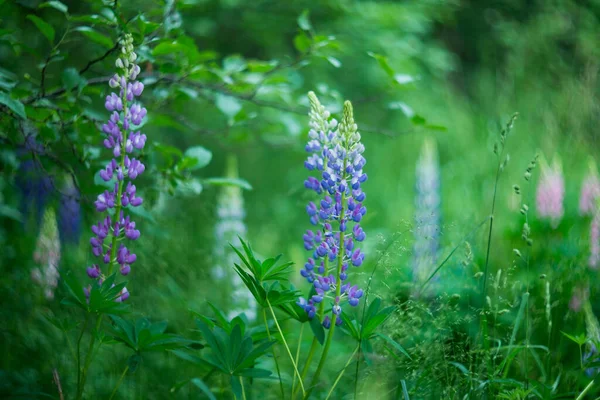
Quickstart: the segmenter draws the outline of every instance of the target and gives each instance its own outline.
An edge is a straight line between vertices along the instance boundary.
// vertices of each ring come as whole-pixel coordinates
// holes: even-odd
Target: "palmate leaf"
[[[294,262],[288,262],[278,265],[277,264],[281,257],[281,254],[275,257],[269,258],[262,262],[255,257],[252,249],[249,243],[245,242],[241,237],[239,239],[245,254],[232,245],[231,246],[255,279],[261,284],[267,281],[273,281],[286,279],[289,272],[289,268]]]
[[[116,315],[120,314],[124,314],[128,312],[128,305],[115,301],[120,295],[121,290],[125,287],[126,282],[115,284],[116,274],[110,276],[99,286],[96,281],[91,287],[89,299],[87,299],[83,290],[84,285],[72,274],[65,274],[63,277],[68,296],[61,302],[66,305],[73,305],[78,307],[89,313],[106,314]]]
[[[241,318],[234,322],[229,323],[231,329],[227,330],[215,325],[211,326],[205,322],[208,318],[204,317],[197,320],[197,324],[212,353],[204,357],[199,357],[191,355],[187,353],[178,352],[177,355],[190,361],[200,364],[207,362],[226,374],[258,377],[269,376],[262,372],[251,371],[256,359],[265,354],[268,349],[272,346],[274,342],[265,340],[254,345],[252,338],[248,333],[244,322]]]
[[[115,340],[124,344],[129,347],[137,353],[148,352],[166,351],[184,347],[193,344],[198,344],[197,342],[175,335],[164,333],[166,326],[166,322],[152,323],[144,318],[140,318],[133,324],[126,320],[117,316],[111,315],[113,326],[109,331]]]

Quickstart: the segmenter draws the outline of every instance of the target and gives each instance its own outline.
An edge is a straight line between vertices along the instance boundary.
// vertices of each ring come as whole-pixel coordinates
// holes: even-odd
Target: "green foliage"
[[[280,281],[287,280],[292,262],[277,264],[281,255],[274,258],[269,258],[262,262],[256,258],[250,245],[240,238],[244,253],[232,246],[233,249],[237,254],[245,267],[235,264],[235,270],[243,282],[254,297],[259,305],[264,308],[269,308],[269,304],[272,306],[280,306],[291,315],[296,315],[298,319],[302,319],[299,307],[294,305],[290,305],[290,303],[295,303],[299,296],[299,292],[293,289],[293,287],[287,288],[283,287]]]

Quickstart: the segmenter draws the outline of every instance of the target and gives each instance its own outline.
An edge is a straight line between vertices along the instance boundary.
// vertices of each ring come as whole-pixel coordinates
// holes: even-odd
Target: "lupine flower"
[[[579,205],[580,214],[583,216],[588,215],[592,215],[596,210],[596,204],[597,200],[600,195],[600,181],[595,166],[591,164],[589,173],[584,179],[582,184]]]
[[[248,319],[252,320],[256,318],[256,302],[251,292],[247,290],[239,275],[234,271],[233,266],[238,260],[237,255],[231,247],[230,243],[236,246],[241,245],[239,238],[246,235],[244,201],[241,188],[237,186],[224,186],[219,195],[217,205],[217,214],[218,220],[215,226],[215,241],[214,256],[216,263],[212,273],[217,280],[228,279],[231,283],[230,303],[232,310],[228,315],[230,319],[241,313],[245,314]],[[237,178],[238,174],[236,158],[230,155],[228,162],[226,176],[230,178]]]
[[[413,252],[413,281],[423,283],[429,276],[435,267],[438,259],[440,228],[440,174],[436,148],[434,141],[425,141],[423,145],[416,169],[415,226],[415,240]]]
[[[595,213],[590,225],[590,256],[588,262],[589,267],[593,269],[597,269],[600,261],[600,213]]]
[[[311,106],[309,140],[305,150],[310,154],[304,165],[310,171],[315,171],[318,177],[310,176],[305,182],[305,187],[320,196],[320,201],[308,203],[306,210],[311,224],[317,226],[316,230],[308,230],[303,237],[305,249],[312,252],[300,274],[314,287],[315,293],[309,300],[302,298],[297,302],[307,313],[310,319],[317,315],[316,306],[325,307],[325,300],[331,300],[331,316],[318,312],[324,327],[329,328],[334,318],[337,326],[343,322],[340,316],[342,301],[346,299],[350,306],[357,306],[363,294],[362,290],[347,281],[350,267],[360,267],[364,260],[365,254],[356,246],[367,237],[359,224],[367,211],[363,203],[366,197],[360,185],[368,179],[362,169],[366,162],[362,155],[364,148],[354,120],[351,102],[345,102],[342,122],[338,124],[323,107],[313,92],[309,92],[309,97]]]
[[[143,93],[144,84],[136,80],[140,72],[140,68],[135,62],[137,56],[134,51],[132,37],[128,33],[121,42],[122,48],[121,56],[116,61],[117,73],[109,80],[109,86],[114,89],[119,89],[119,94],[111,93],[106,97],[105,108],[112,113],[109,119],[102,129],[105,135],[104,146],[111,151],[114,157],[99,174],[105,182],[115,182],[111,189],[99,194],[94,204],[98,212],[108,212],[106,216],[91,229],[94,235],[90,240],[92,253],[101,260],[86,269],[89,278],[96,279],[100,285],[104,279],[104,273],[111,275],[115,266],[119,266],[119,272],[126,277],[131,271],[131,266],[138,257],[120,240],[127,239],[132,241],[140,238],[140,231],[136,229],[136,223],[125,212],[127,206],[136,207],[142,204],[142,198],[137,196],[136,187],[131,182],[144,172],[145,166],[133,156],[134,150],[141,150],[144,146],[146,139],[138,130],[146,114],[146,109],[132,101]],[[129,296],[129,291],[124,287],[116,301],[125,301]],[[107,266],[103,272],[102,264]],[[89,295],[89,287],[86,291]],[[109,214],[108,210],[114,211]]]
[[[583,305],[589,298],[589,287],[574,287],[572,291],[572,295],[569,303],[569,307],[572,311],[576,312],[580,311]]]
[[[537,213],[539,217],[550,219],[553,228],[557,227],[564,214],[563,202],[565,194],[565,188],[564,179],[560,163],[555,159],[553,165],[549,167],[546,163],[542,163],[542,174],[537,186],[536,197]]]
[[[67,180],[61,192],[60,204],[58,216],[58,225],[61,241],[64,243],[78,243],[81,233],[81,217],[80,194],[77,188],[74,184],[71,176],[67,176]]]
[[[40,168],[39,163],[35,161],[34,156],[39,156],[44,154],[45,150],[42,144],[36,140],[36,129],[27,123],[23,128],[26,136],[23,147],[16,152],[21,160],[18,171],[15,183],[21,194],[21,205],[20,210],[23,215],[27,217],[32,216],[37,226],[41,226],[43,213],[52,193],[53,186],[51,177]]]
[[[43,287],[45,297],[49,300],[54,299],[54,291],[57,286],[59,277],[58,269],[61,256],[60,242],[55,213],[53,209],[48,207],[44,213],[43,219],[34,254],[34,260],[38,266],[32,272],[31,276],[32,280]]]

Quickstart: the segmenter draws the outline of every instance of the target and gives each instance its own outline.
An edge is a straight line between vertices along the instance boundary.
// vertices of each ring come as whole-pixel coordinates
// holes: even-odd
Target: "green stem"
[[[278,375],[281,394],[281,398],[283,399],[285,398],[285,394],[281,377],[280,369],[276,355],[275,350],[275,346],[271,347],[272,355],[275,363],[276,369]],[[272,340],[269,327],[268,325],[266,313],[266,309],[264,307],[263,309],[263,319],[269,341],[271,341]]]
[[[327,396],[325,400],[328,400],[333,392],[333,391],[342,377],[345,371],[350,364],[358,350],[360,346],[357,346],[354,351],[351,355],[343,368],[338,375]]]
[[[576,400],[580,400],[584,399],[585,396],[588,391],[590,390],[594,383],[594,381],[593,379],[579,395],[576,399]]]
[[[304,326],[302,323],[299,335],[298,344],[296,353],[295,360],[296,365],[298,365],[302,341]],[[296,375],[293,376],[292,389],[292,395],[295,391],[296,383]]]
[[[87,329],[87,328],[89,321],[89,315],[86,315],[86,318],[83,326],[77,341],[77,373],[78,371],[77,380],[77,392],[79,393],[81,386],[81,349],[81,342],[84,334]]]
[[[129,365],[127,365],[123,371],[109,399],[110,400],[112,400],[114,397],[123,380],[129,369]]]
[[[296,364],[286,341],[283,333],[273,309],[267,297],[267,303],[271,312],[273,318],[277,328],[280,334],[282,341],[292,363],[295,372],[299,379],[300,386],[303,394],[305,393],[304,385]]]
[[[242,399],[245,400],[246,400],[246,396],[245,392],[244,385],[243,381],[242,376],[239,376],[239,379],[242,391]]]
[[[310,367],[313,358],[319,344],[318,339],[314,335],[309,352],[302,371],[301,376],[303,380],[305,379]],[[324,309],[324,304],[325,303],[321,302],[317,314],[319,321],[322,318]],[[298,386],[293,391],[292,396],[294,400],[298,390]],[[328,259],[325,259],[325,267],[327,270]]]
[[[83,394],[89,368],[92,360],[93,350],[96,338],[96,334],[99,329],[102,319],[102,315],[98,315],[97,320],[94,331],[93,331],[86,357],[85,364],[82,373],[81,379],[81,383],[78,389],[77,399],[79,400],[83,398]]]

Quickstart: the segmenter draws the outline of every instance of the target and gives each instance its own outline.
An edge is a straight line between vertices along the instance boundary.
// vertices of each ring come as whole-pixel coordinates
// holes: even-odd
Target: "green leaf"
[[[204,179],[203,183],[216,186],[236,186],[246,190],[252,190],[252,185],[245,180],[238,178],[231,178],[220,177],[216,178],[212,178]]]
[[[240,381],[241,378],[232,375],[230,379],[230,381],[234,395],[236,400],[241,399],[242,399],[242,387]]]
[[[383,339],[391,345],[397,350],[403,354],[410,359],[412,359],[406,350],[398,343],[388,336],[377,332],[376,336],[381,338]]]
[[[211,400],[216,400],[216,398],[210,390],[209,388],[204,382],[201,378],[192,378],[191,381],[194,385],[201,389],[204,394]]]
[[[305,53],[309,51],[311,47],[312,43],[312,40],[303,32],[301,32],[294,37],[294,45],[297,50],[301,53]]]
[[[66,89],[70,90],[76,87],[82,83],[85,82],[79,74],[76,68],[71,67],[64,70],[61,75],[63,83]]]
[[[13,99],[6,93],[0,91],[0,103],[5,105],[21,118],[26,119],[27,117],[25,109],[23,104],[19,100]]]
[[[31,14],[26,17],[31,21],[32,21],[45,37],[49,40],[50,44],[54,44],[55,35],[55,31],[53,27],[49,24],[40,18],[32,14]]]
[[[309,10],[304,10],[297,19],[298,26],[303,30],[305,31],[309,31],[313,28],[309,19]]]
[[[208,165],[212,158],[212,153],[208,150],[201,146],[196,146],[187,149],[184,154],[186,158],[187,157],[194,159],[197,162],[187,169],[194,170],[199,169],[204,167]]]
[[[53,8],[65,14],[67,14],[68,10],[68,7],[63,3],[60,1],[55,0],[51,1],[47,1],[42,3],[37,7],[40,8],[46,8],[48,7]]]
[[[374,58],[378,63],[385,73],[392,78],[394,78],[395,72],[394,70],[389,64],[387,57],[384,56],[376,53],[370,52],[368,52],[368,55]]]
[[[245,369],[237,372],[237,376],[238,375],[246,377],[259,378],[264,378],[268,377],[272,374],[271,371],[266,370],[257,368],[248,368],[250,369]]]
[[[331,56],[327,56],[326,58],[328,62],[336,68],[340,68],[342,64],[337,58]]]
[[[180,350],[172,350],[169,352],[182,359],[190,362],[198,366],[203,367],[207,369],[212,369],[213,365],[202,358],[194,354],[192,354],[186,351]]]
[[[242,108],[241,102],[237,99],[233,97],[225,95],[217,94],[215,104],[220,111],[224,114],[230,118],[232,118],[240,112]]]
[[[21,213],[16,209],[4,204],[0,204],[0,216],[3,217],[14,219],[14,220],[22,222],[23,221]]]
[[[94,42],[101,45],[106,48],[109,49],[113,48],[114,44],[112,39],[97,31],[87,26],[81,26],[74,29],[76,31],[78,31],[85,35],[88,38]]]
[[[324,329],[318,318],[312,318],[309,323],[315,337],[322,346],[325,338],[325,334]]]
[[[568,334],[562,331],[560,332],[566,337],[580,346],[581,346],[587,342],[587,339],[585,335],[584,334],[580,334],[576,336]]]
[[[223,68],[225,73],[231,74],[244,71],[247,67],[247,63],[245,59],[238,55],[227,56],[223,61]]]
[[[202,193],[203,189],[203,185],[198,178],[190,178],[179,183],[177,189],[178,192],[184,195],[198,195]]]

